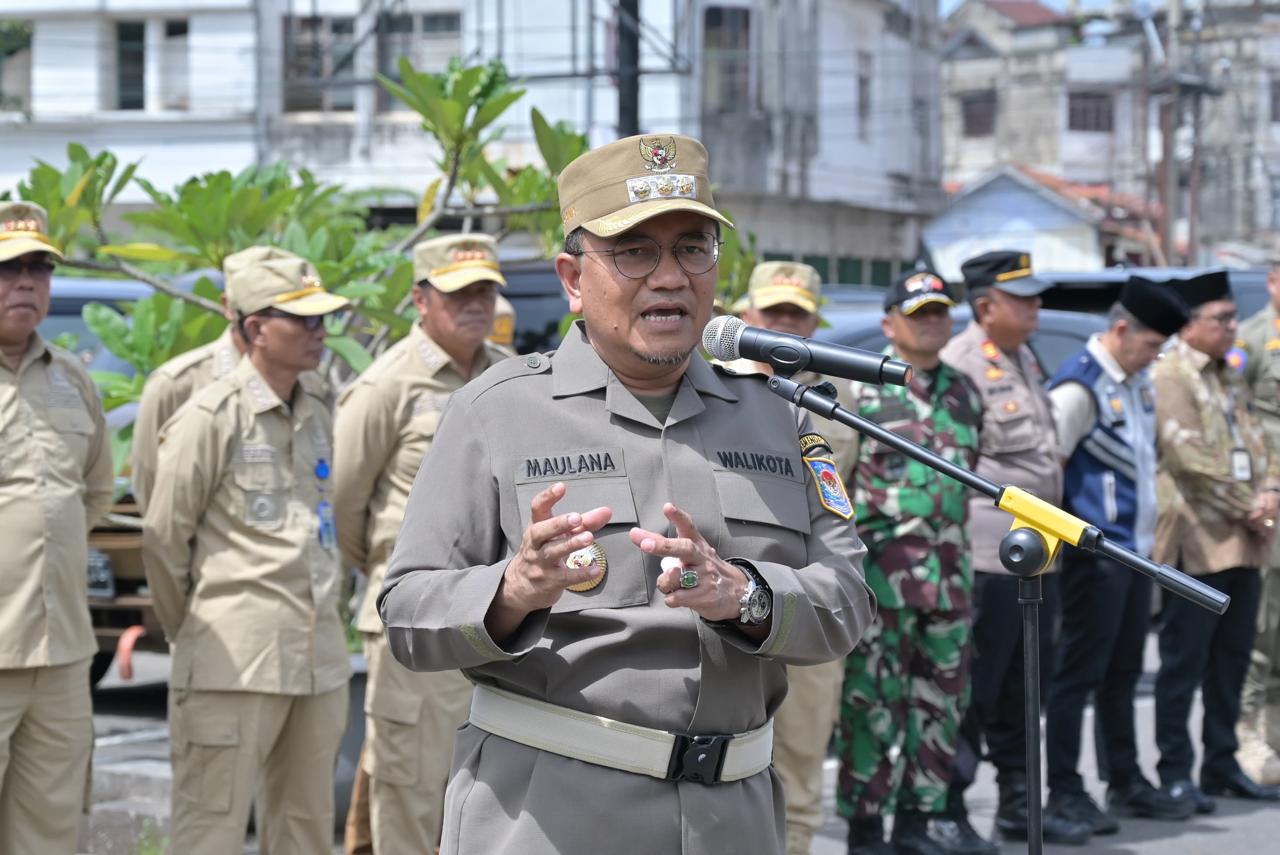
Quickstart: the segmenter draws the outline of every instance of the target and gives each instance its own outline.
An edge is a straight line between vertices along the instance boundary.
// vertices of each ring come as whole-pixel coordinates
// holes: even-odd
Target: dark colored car
[[[508,286],[501,292],[513,305],[516,315],[516,323],[513,347],[517,353],[543,352],[557,348],[560,340],[559,330],[563,319],[569,312],[569,306],[552,262],[547,259],[513,263],[503,261],[502,270]]]
[[[848,346],[878,351],[886,346],[887,341],[881,329],[883,290],[868,288],[842,288],[821,311],[827,325],[817,331],[816,338]],[[1045,309],[1040,312],[1039,328],[1029,343],[1046,377],[1051,377],[1064,362],[1083,347],[1091,335],[1107,328],[1106,316],[1081,312]],[[972,314],[968,305],[963,304],[953,309],[954,335],[959,333],[971,322]]]

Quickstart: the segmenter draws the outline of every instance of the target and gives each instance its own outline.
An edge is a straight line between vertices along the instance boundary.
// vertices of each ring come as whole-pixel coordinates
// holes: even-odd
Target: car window
[[[1083,348],[1087,341],[1089,335],[1055,330],[1040,330],[1032,338],[1031,347],[1037,358],[1046,378],[1052,378],[1064,362]]]
[[[50,311],[38,328],[39,333],[45,340],[65,347],[79,357],[81,362],[88,370],[116,372],[132,377],[136,372],[131,365],[108,351],[82,320],[81,310],[88,300],[69,298],[56,298],[51,301]]]

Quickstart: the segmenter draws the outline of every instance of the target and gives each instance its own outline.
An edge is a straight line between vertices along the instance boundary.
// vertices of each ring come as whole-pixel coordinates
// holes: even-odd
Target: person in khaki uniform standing
[[[1262,784],[1280,784],[1280,701],[1275,684],[1280,676],[1280,537],[1272,537],[1270,553],[1262,568],[1262,592],[1260,596],[1256,637],[1242,700],[1242,711],[1236,734],[1241,748],[1236,756],[1244,772]],[[1267,434],[1272,453],[1280,454],[1280,261],[1276,261],[1268,275],[1267,281],[1270,303],[1239,326],[1239,344],[1244,356],[1244,378],[1251,392],[1255,412]]]
[[[324,349],[324,316],[349,304],[324,290],[310,264],[299,258],[280,256],[240,266],[230,259],[228,289],[236,295],[237,323],[249,349],[232,374],[196,393],[162,430],[156,476],[143,530],[144,563],[157,615],[172,646],[169,710],[174,779],[170,846],[182,853],[239,853],[256,784],[261,783],[266,845],[274,855],[327,851],[332,845],[334,764],[347,717],[347,684],[350,668],[338,606],[341,576],[331,495],[332,418],[326,406],[298,383],[300,373],[317,368]]]
[[[823,766],[831,737],[838,718],[843,662],[833,661],[818,665],[787,668],[788,696],[774,717],[774,767],[782,781],[786,798],[786,855],[808,855],[814,835],[823,825],[822,794]],[[818,327],[822,278],[813,266],[794,262],[765,262],[753,268],[740,317],[749,325],[806,337],[812,336]],[[857,445],[856,432],[837,421],[824,421],[821,427],[841,477],[848,482]],[[770,366],[743,359],[727,364],[726,369],[739,374],[753,372],[771,374]],[[810,371],[794,375],[793,380],[812,387],[825,381],[823,377]],[[847,388],[849,382],[837,379],[834,385]]]
[[[27,202],[0,202],[0,451],[0,654],[0,851],[10,855],[68,855],[75,851],[93,738],[88,666],[97,646],[87,609],[87,536],[113,501],[113,470],[109,439],[98,394],[77,358],[45,342],[35,329],[48,313],[54,260],[63,257],[45,232],[47,219],[44,209]]]
[[[430,445],[449,395],[511,352],[485,342],[493,323],[497,287],[504,285],[491,236],[467,233],[427,240],[414,247],[414,302],[421,318],[407,337],[387,351],[342,394],[335,423],[334,502],[344,566],[357,567],[368,575],[367,592],[357,618],[368,666],[366,741],[361,768],[369,777],[368,811],[372,851],[378,855],[431,853],[439,843],[445,787],[452,757],[454,732],[466,719],[472,684],[458,671],[422,673],[407,670],[389,655],[375,603],[415,475]],[[352,812],[362,809],[353,799]]]
[[[759,376],[732,376],[693,353],[712,309],[723,216],[713,208],[704,147],[687,136],[663,135],[625,138],[580,156],[559,175],[559,200],[567,241],[555,265],[573,311],[583,314],[555,353],[502,362],[454,394],[415,481],[379,602],[392,655],[415,671],[463,669],[476,684],[468,724],[458,732],[446,803],[442,853],[545,855],[596,851],[603,844],[615,853],[783,852],[785,824],[780,781],[771,771],[772,717],[786,693],[786,665],[814,665],[846,656],[872,618],[873,600],[857,567],[864,552],[849,524],[852,508],[830,457],[802,455],[800,437],[813,431],[807,417],[769,392]]]
[[[998,484],[1009,484],[1034,491],[1041,499],[1055,504],[1061,501],[1063,480],[1054,419],[1040,367],[1027,344],[1037,325],[1041,294],[1049,284],[1033,277],[1030,255],[1016,251],[994,251],[966,261],[962,268],[975,320],[943,348],[940,359],[967,375],[982,396],[983,415],[976,473]],[[1000,794],[995,827],[1008,839],[1026,840],[1029,798],[1041,795],[1028,793],[1024,753],[1023,642],[1016,579],[1005,570],[999,559],[999,543],[1011,526],[1011,518],[985,497],[974,495],[969,500],[969,532],[973,571],[973,627],[972,698],[961,728],[948,800],[948,815],[967,830],[969,826],[962,794],[974,780],[978,758],[988,759],[996,768]],[[1039,652],[1044,673],[1050,673],[1054,659],[1052,630],[1058,606],[1056,574],[1047,574],[1043,581],[1044,610]],[[1089,840],[1090,826],[1053,815],[1044,816],[1045,841],[1079,845]]]
[[[1261,582],[1259,569],[1266,560],[1280,507],[1280,456],[1272,452],[1241,375],[1226,362],[1237,330],[1236,308],[1225,271],[1214,271],[1173,283],[1191,312],[1191,319],[1154,369],[1158,455],[1157,499],[1159,508],[1153,560],[1174,565],[1232,597],[1226,613],[1216,615],[1176,596],[1165,599],[1159,642],[1161,661],[1155,684],[1156,741],[1161,756],[1157,767],[1165,793],[1204,814],[1217,808],[1211,796],[1220,795],[1267,801],[1280,801],[1280,787],[1260,785],[1243,773],[1235,758],[1241,695],[1253,645]],[[1204,710],[1199,787],[1190,780],[1195,754],[1188,729],[1195,689],[1200,688]]]
[[[161,428],[196,391],[205,388],[213,381],[231,375],[247,349],[236,323],[238,307],[233,293],[228,289],[223,293],[222,304],[229,326],[215,341],[176,356],[148,374],[134,421],[130,462],[131,490],[140,510],[145,513],[153,484]],[[224,274],[227,282],[233,282],[235,268],[273,259],[294,257],[290,253],[275,247],[254,247],[230,256],[224,261]],[[331,404],[329,386],[318,373],[309,370],[299,377],[309,393]]]

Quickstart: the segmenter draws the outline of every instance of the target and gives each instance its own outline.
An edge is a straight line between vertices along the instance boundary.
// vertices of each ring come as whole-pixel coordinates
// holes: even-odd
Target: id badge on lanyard
[[[318,537],[320,545],[327,549],[332,549],[336,544],[336,522],[333,508],[325,495],[325,491],[330,473],[330,469],[326,459],[321,458],[317,463],[315,469],[315,474],[320,484],[321,497],[317,505],[318,529]]]
[[[1241,448],[1234,448],[1231,453],[1231,467],[1233,479],[1238,482],[1252,482],[1252,475],[1251,457],[1247,449]]]

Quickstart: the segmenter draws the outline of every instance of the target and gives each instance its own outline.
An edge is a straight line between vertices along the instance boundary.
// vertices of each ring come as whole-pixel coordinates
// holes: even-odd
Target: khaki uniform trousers
[[[0,853],[11,855],[70,855],[76,851],[81,813],[84,806],[87,776],[94,739],[87,659],[67,665],[0,670]]]
[[[1274,690],[1277,678],[1280,674],[1280,535],[1274,537],[1267,566],[1262,568],[1262,587],[1257,618],[1257,633],[1242,698],[1242,713],[1260,712],[1269,704],[1277,704]],[[1280,722],[1271,722],[1269,713],[1268,725],[1274,735]],[[1280,707],[1274,707],[1274,714],[1280,714]],[[1273,736],[1272,741],[1280,742]]]
[[[394,659],[383,635],[366,633],[364,647],[368,670],[366,704],[366,740],[362,760],[369,779],[369,817],[373,855],[421,855],[437,851],[443,823],[444,795],[451,770],[456,730],[468,719],[473,684],[459,671],[412,672]]]
[[[812,666],[787,666],[788,694],[775,715],[773,765],[783,784],[786,800],[786,829],[787,855],[808,855],[813,836],[823,826],[823,769],[830,740],[839,719],[839,706],[844,673],[843,660]]]
[[[170,851],[187,855],[238,855],[242,852],[250,809],[257,791],[264,850],[274,855],[308,855],[332,851],[334,822],[334,769],[348,717],[348,688],[344,686],[321,694],[297,696],[251,692],[170,690],[169,703],[172,763],[174,772]]]

